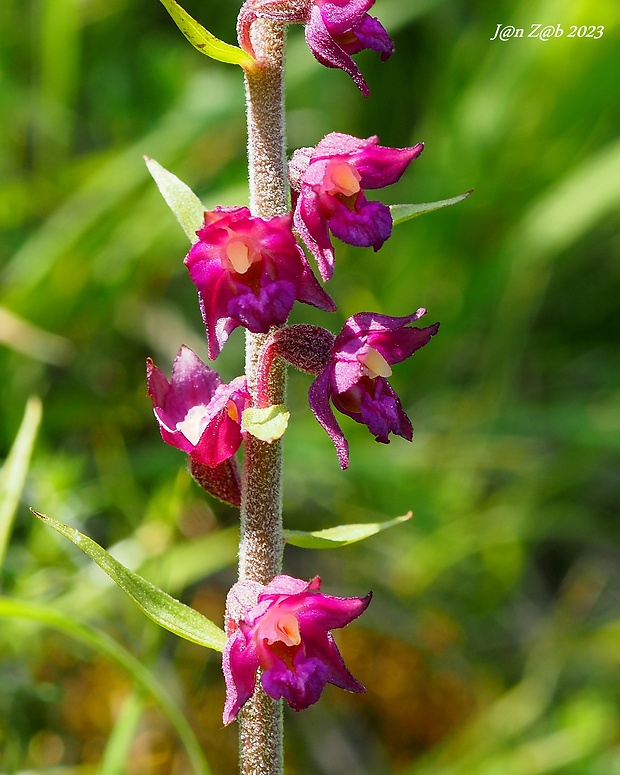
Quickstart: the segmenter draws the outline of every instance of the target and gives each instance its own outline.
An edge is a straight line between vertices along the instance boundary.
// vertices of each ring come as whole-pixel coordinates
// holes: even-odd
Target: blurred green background
[[[620,774],[620,366],[618,341],[620,160],[620,8],[616,0],[498,0],[377,0],[374,11],[395,38],[397,54],[382,66],[370,51],[356,57],[372,89],[365,101],[344,73],[319,67],[305,47],[301,28],[291,29],[287,95],[290,149],[313,144],[334,129],[400,147],[424,140],[427,148],[399,183],[377,195],[386,203],[432,201],[476,189],[465,203],[401,225],[379,253],[339,245],[337,271],[328,289],[340,305],[336,316],[296,307],[292,318],[339,329],[345,317],[364,309],[402,316],[423,305],[443,327],[430,346],[396,368],[392,381],[416,427],[416,441],[377,445],[365,428],[341,418],[351,444],[351,469],[340,472],[332,445],[306,406],[307,375],[291,374],[289,391],[292,420],[286,437],[285,526],[299,530],[391,518],[413,509],[414,520],[353,547],[325,553],[287,548],[285,571],[305,578],[320,572],[327,592],[344,595],[376,593],[367,615],[337,638],[350,669],[369,689],[363,697],[327,689],[320,703],[302,714],[286,713],[288,775],[616,775]],[[235,512],[203,496],[186,473],[182,454],[162,443],[145,394],[144,361],[150,354],[166,373],[182,341],[207,357],[195,292],[181,263],[188,244],[145,170],[141,155],[149,154],[196,189],[207,206],[246,203],[242,73],[202,57],[186,43],[157,0],[4,0],[0,5],[0,373],[0,459],[9,455],[0,482],[0,556],[9,530],[0,601],[0,772],[151,775],[236,772],[236,729],[220,727],[223,692],[218,656],[159,630],[76,548],[31,517],[29,505],[87,533],[148,578],[219,622],[235,569]],[[185,7],[213,32],[232,43],[239,2],[186,0]],[[529,29],[535,23],[563,26],[563,38],[490,41],[499,23]],[[216,365],[227,380],[240,373],[242,338],[237,331]],[[571,25],[604,25],[602,38],[567,38]]]

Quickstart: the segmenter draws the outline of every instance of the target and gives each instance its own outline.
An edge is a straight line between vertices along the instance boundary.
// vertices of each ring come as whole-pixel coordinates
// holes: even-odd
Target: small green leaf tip
[[[72,542],[98,564],[101,569],[117,583],[143,612],[159,625],[185,639],[214,650],[223,651],[226,641],[225,633],[211,621],[198,612],[175,599],[120,563],[94,541],[78,531],[30,508],[33,514]]]
[[[245,68],[252,68],[256,63],[255,59],[238,47],[224,42],[205,29],[174,0],[160,0],[180,30],[190,43],[200,52],[213,59],[226,63],[235,64]]]
[[[390,205],[389,207],[393,222],[393,225],[397,225],[418,216],[446,207],[456,204],[466,199],[473,191],[473,189],[455,197],[430,203],[410,204],[402,204]]]
[[[145,163],[161,194],[189,239],[193,243],[199,241],[196,232],[203,227],[205,208],[200,200],[191,188],[153,159],[144,156]]]
[[[344,525],[312,532],[289,530],[283,531],[286,543],[302,548],[315,549],[333,549],[363,540],[389,528],[407,521],[412,517],[412,511],[404,515],[382,523],[364,523]]]
[[[285,405],[274,405],[263,408],[248,408],[243,412],[242,421],[243,429],[260,440],[270,443],[280,438],[286,430],[290,415]]]

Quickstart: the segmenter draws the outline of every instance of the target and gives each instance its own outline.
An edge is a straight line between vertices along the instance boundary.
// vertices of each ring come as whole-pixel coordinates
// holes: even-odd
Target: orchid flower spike
[[[364,96],[368,96],[369,90],[363,75],[353,60],[351,55],[367,49],[379,52],[382,61],[388,60],[394,50],[393,41],[378,20],[367,13],[376,0],[247,0],[241,10],[238,20],[238,35],[240,46],[254,57],[255,53],[251,39],[251,25],[258,18],[265,18],[285,24],[296,23],[305,23],[305,37],[312,54],[324,66],[341,69],[352,78]]]
[[[255,581],[239,581],[230,590],[227,601],[226,629],[228,638],[223,655],[223,668],[226,686],[226,700],[223,715],[224,724],[230,724],[255,690],[257,671],[261,670],[260,680],[264,691],[274,699],[284,698],[291,708],[300,711],[316,703],[327,682],[351,692],[364,692],[364,688],[348,671],[331,634],[331,630],[344,627],[364,612],[371,600],[371,593],[362,598],[339,598],[320,593],[320,580],[317,576],[309,582],[281,574],[265,586]]]
[[[193,245],[184,261],[198,291],[201,311],[207,332],[209,358],[216,359],[231,332],[240,325],[254,333],[265,333],[273,326],[282,325],[286,320],[296,299],[327,311],[335,311],[335,304],[316,279],[292,233],[292,213],[267,219],[252,217],[247,207],[217,207],[205,213],[204,227],[197,232],[199,240]]]
[[[316,259],[323,280],[330,280],[334,270],[334,251],[330,238],[330,232],[343,242],[360,247],[372,247],[376,252],[392,233],[392,218],[389,207],[377,201],[368,201],[364,193],[365,189],[378,189],[397,182],[411,162],[420,155],[424,147],[422,143],[406,148],[392,148],[379,146],[377,136],[363,139],[340,133],[330,133],[313,148],[303,148],[295,151],[289,164],[289,174],[295,206],[294,223],[303,242]]]

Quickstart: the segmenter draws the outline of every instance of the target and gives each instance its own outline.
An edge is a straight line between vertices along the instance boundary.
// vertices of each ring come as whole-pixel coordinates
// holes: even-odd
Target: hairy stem
[[[264,20],[258,20],[252,25],[251,38],[259,65],[246,72],[250,205],[253,216],[270,217],[286,213],[289,209],[286,171],[283,86],[284,31],[283,26]],[[239,579],[256,581],[265,584],[281,572],[283,544],[281,487],[282,471],[282,446],[280,441],[268,444],[249,435],[245,438],[241,516],[241,538],[239,550]],[[239,714],[240,768],[242,775],[283,775],[283,738],[281,701],[275,702],[258,688]],[[255,404],[258,357],[268,335],[246,332],[246,376]],[[269,392],[272,403],[283,403],[285,396],[285,372],[283,366],[272,369],[269,380]]]

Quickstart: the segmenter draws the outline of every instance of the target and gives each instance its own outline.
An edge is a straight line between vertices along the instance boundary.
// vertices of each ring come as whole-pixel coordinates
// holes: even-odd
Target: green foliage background
[[[344,318],[363,309],[401,316],[423,305],[443,326],[431,345],[397,368],[392,380],[416,426],[415,442],[378,446],[364,428],[342,419],[352,449],[350,471],[339,472],[334,450],[306,406],[307,376],[290,375],[291,425],[286,437],[286,527],[305,531],[348,522],[382,521],[413,510],[415,519],[361,544],[326,553],[287,548],[286,571],[306,578],[320,571],[327,590],[338,595],[376,593],[367,615],[338,638],[348,666],[369,689],[363,697],[327,690],[321,703],[301,715],[287,713],[287,772],[291,775],[387,775],[617,775],[620,771],[620,528],[619,524],[620,400],[618,328],[620,163],[620,11],[616,0],[498,0],[378,0],[374,10],[396,39],[396,56],[381,66],[370,52],[357,57],[372,90],[365,101],[345,74],[319,67],[304,45],[301,29],[291,29],[287,100],[291,151],[337,129],[399,147],[423,140],[427,148],[399,184],[379,194],[386,203],[432,201],[476,189],[465,203],[401,225],[379,253],[338,246],[337,272],[328,289],[340,305],[336,317],[300,307],[293,318],[339,329]],[[235,729],[221,730],[222,685],[218,656],[158,630],[77,549],[30,516],[30,505],[91,535],[125,563],[218,622],[235,571],[235,513],[205,498],[187,476],[181,453],[162,444],[145,395],[144,362],[150,354],[165,371],[182,341],[207,356],[194,290],[182,264],[187,242],[143,167],[142,154],[150,155],[195,188],[207,206],[246,203],[243,97],[240,70],[204,59],[184,41],[157,0],[4,0],[0,7],[0,225],[0,456],[8,456],[30,395],[41,396],[44,413],[22,492],[28,449],[1,482],[0,527],[11,523],[13,499],[20,499],[3,569],[0,608],[0,772],[150,773],[236,772]],[[185,8],[217,35],[233,43],[238,2],[186,0]],[[498,24],[561,24],[562,38],[490,40]],[[241,336],[234,336],[216,365],[228,380],[242,371]],[[570,25],[605,25],[602,39],[567,38]]]

